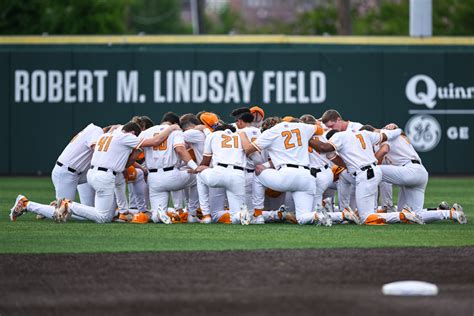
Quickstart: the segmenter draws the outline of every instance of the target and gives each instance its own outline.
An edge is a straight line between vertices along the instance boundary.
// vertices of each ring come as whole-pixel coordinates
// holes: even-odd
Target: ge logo
[[[405,131],[412,144],[416,150],[422,152],[426,152],[431,150],[435,148],[439,142],[441,138],[441,129],[440,125],[437,120],[433,117],[429,115],[416,115],[411,118],[406,124]]]

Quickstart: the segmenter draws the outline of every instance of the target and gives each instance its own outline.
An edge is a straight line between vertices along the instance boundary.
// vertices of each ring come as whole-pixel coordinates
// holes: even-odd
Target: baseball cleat
[[[188,214],[187,221],[187,223],[199,223],[202,221],[196,216],[198,215],[194,215]]]
[[[350,207],[348,207],[344,209],[342,213],[343,213],[344,219],[354,223],[358,225],[361,225],[362,223],[357,213],[353,211]]]
[[[251,217],[250,213],[249,213],[246,205],[244,203],[240,208],[240,221],[241,225],[249,225],[251,221]]]
[[[19,194],[16,199],[14,204],[10,211],[10,215],[9,216],[11,221],[16,221],[16,219],[22,215],[27,211],[26,208],[29,201],[28,200],[24,195]]]
[[[316,212],[314,216],[315,220],[314,224],[315,223],[318,226],[322,226],[331,227],[332,225],[332,221],[330,217],[325,208],[322,208],[322,209]]]
[[[210,214],[206,214],[208,215],[203,215],[203,216],[200,222],[202,224],[208,224],[212,223],[212,219]]]
[[[157,214],[158,222],[160,222],[164,224],[172,224],[172,219],[167,215],[165,211],[158,211]]]
[[[278,211],[277,212],[278,217],[280,221],[285,221],[292,224],[297,224],[297,220],[294,214],[295,213],[290,212],[285,205],[281,205]]]
[[[328,212],[334,212],[334,206],[332,202],[332,198],[330,197],[327,198],[322,201],[323,208],[324,206]]]
[[[264,215],[257,215],[259,216],[252,215],[251,217],[250,224],[256,224],[258,225],[265,224],[265,220],[263,216]]]
[[[57,199],[56,206],[53,215],[53,220],[58,223],[61,222],[65,222],[71,217],[72,213],[69,208],[69,203],[72,201],[68,201],[70,200],[63,198]]]
[[[438,205],[438,209],[441,210],[450,210],[450,208],[448,202],[444,201],[443,201]]]
[[[118,222],[123,223],[132,221],[133,217],[133,215],[131,214],[119,213],[118,216],[113,219],[114,222]]]
[[[404,215],[405,221],[414,223],[422,225],[425,224],[422,218],[418,215],[413,212],[412,212],[410,207],[407,206],[400,212]]]
[[[450,216],[452,220],[459,223],[460,224],[467,224],[468,221],[466,216],[464,212],[463,213],[463,208],[460,204],[456,203],[454,203],[452,207],[450,212]]]

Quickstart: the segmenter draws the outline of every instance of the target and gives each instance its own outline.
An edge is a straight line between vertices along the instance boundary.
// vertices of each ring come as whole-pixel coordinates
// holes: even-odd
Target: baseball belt
[[[117,172],[112,170],[113,169],[109,169],[104,167],[97,167],[97,170],[105,172],[108,172],[109,170],[111,171],[113,175],[117,175]],[[91,166],[90,169],[94,169],[95,167],[96,166]]]
[[[243,171],[244,169],[243,167],[232,165],[220,163],[219,163],[216,165],[226,168],[230,166],[234,169]]]
[[[70,167],[67,167],[67,170],[72,173],[77,173],[77,170]],[[57,165],[61,167],[65,166],[64,165],[64,164],[58,161],[57,160],[56,165]],[[82,173],[78,173],[79,176]]]

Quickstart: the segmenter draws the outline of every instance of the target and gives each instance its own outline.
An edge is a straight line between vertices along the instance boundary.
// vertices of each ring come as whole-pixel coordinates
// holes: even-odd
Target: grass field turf
[[[211,225],[190,224],[164,225],[149,224],[145,225],[125,224],[118,223],[99,225],[94,223],[73,221],[63,224],[57,224],[48,220],[36,221],[34,214],[25,214],[13,223],[8,220],[9,211],[18,193],[23,193],[31,200],[42,203],[48,203],[54,199],[54,190],[49,178],[20,178],[2,177],[0,181],[0,253],[66,253],[99,252],[173,251],[186,250],[232,250],[310,248],[338,248],[407,247],[474,246],[474,226],[471,221],[474,217],[474,178],[432,178],[429,183],[425,201],[425,206],[435,206],[442,200],[461,203],[470,221],[467,225],[458,225],[449,221],[433,223],[428,225],[415,225],[397,224],[378,227],[347,225],[336,225],[330,228],[284,224],[273,224],[249,226],[215,224]]]

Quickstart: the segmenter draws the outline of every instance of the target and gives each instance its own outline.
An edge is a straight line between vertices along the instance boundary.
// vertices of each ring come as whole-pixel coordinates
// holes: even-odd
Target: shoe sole
[[[170,218],[166,215],[160,214],[160,212],[158,212],[158,218],[161,223],[165,224],[169,225],[167,224],[172,224],[172,222]]]
[[[11,221],[16,221],[17,218],[23,214],[17,214],[21,212],[22,212],[23,205],[23,201],[20,200],[25,196],[21,195],[18,195],[15,201],[14,205],[10,210],[10,212],[9,217]]]

